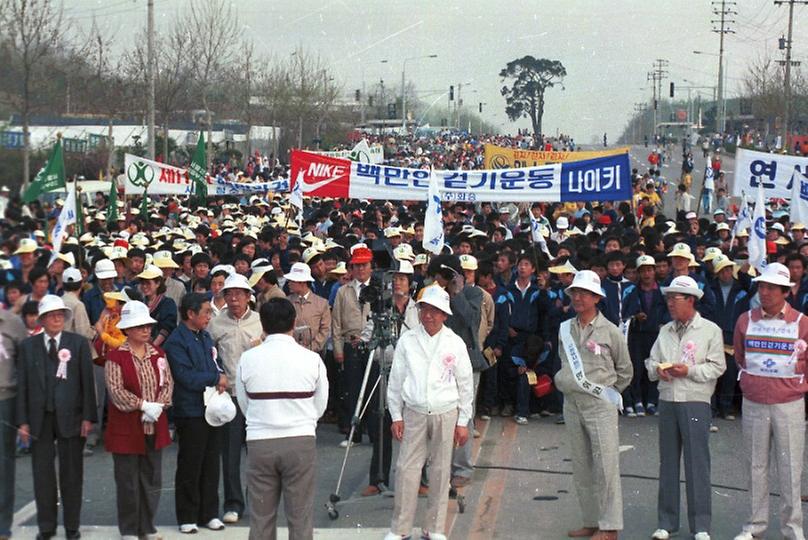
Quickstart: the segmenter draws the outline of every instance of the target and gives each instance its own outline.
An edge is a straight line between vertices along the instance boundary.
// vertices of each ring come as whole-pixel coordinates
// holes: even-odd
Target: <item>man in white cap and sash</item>
[[[721,328],[696,312],[696,302],[704,295],[695,280],[688,276],[678,276],[666,287],[661,288],[672,320],[661,328],[646,363],[649,381],[660,380],[659,423],[660,468],[658,498],[658,528],[650,537],[655,540],[668,540],[679,528],[680,506],[680,461],[684,452],[684,465],[687,490],[687,508],[689,528],[695,540],[710,540],[711,512],[710,458],[709,447],[711,412],[711,399],[717,380],[726,368]]]
[[[743,396],[743,454],[750,476],[749,491],[751,514],[735,540],[751,540],[764,537],[767,531],[769,512],[769,462],[772,449],[777,468],[779,484],[780,528],[782,537],[789,540],[804,540],[800,495],[805,429],[804,395],[808,387],[805,380],[808,333],[808,319],[789,305],[787,297],[793,284],[787,267],[779,263],[771,263],[752,281],[757,282],[760,307],[743,313],[736,323],[734,335],[735,358],[740,370],[740,385]]]
[[[555,385],[564,395],[564,416],[572,454],[573,477],[582,513],[583,525],[580,529],[569,531],[568,536],[572,538],[591,538],[595,540],[616,540],[623,527],[621,486],[619,467],[618,411],[622,409],[621,393],[631,382],[633,369],[626,341],[619,329],[598,312],[597,305],[605,296],[599,276],[591,270],[582,270],[576,274],[572,284],[565,290],[571,297],[576,317],[562,323],[559,330],[560,342],[561,368],[555,377]]]
[[[468,439],[468,426],[472,413],[473,387],[473,373],[465,342],[444,323],[452,313],[449,294],[441,286],[426,287],[418,301],[420,326],[403,334],[397,344],[390,376],[387,395],[392,424],[392,436],[401,443],[396,469],[394,512],[390,531],[384,540],[392,540],[410,537],[416,510],[422,469],[428,458],[430,465],[430,487],[426,514],[422,523],[422,538],[433,540],[446,540],[444,532],[449,491],[453,447],[463,445]]]

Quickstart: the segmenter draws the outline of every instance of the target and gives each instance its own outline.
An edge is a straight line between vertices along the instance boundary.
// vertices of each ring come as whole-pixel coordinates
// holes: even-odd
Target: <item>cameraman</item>
[[[363,244],[352,246],[349,266],[353,280],[338,289],[332,312],[332,332],[335,362],[341,367],[342,410],[340,412],[340,426],[350,426],[359,396],[368,353],[361,345],[360,336],[370,316],[371,307],[368,303],[360,304],[359,297],[361,292],[370,285],[372,251]],[[353,441],[348,441],[348,436],[339,446],[346,448],[351,444],[361,443],[362,435],[361,426],[357,426]]]

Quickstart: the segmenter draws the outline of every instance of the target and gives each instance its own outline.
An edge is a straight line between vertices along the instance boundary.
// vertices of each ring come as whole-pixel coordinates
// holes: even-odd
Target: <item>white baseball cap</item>
[[[567,217],[561,216],[556,221],[556,229],[568,229],[569,227],[569,222]]]
[[[219,427],[233,420],[236,414],[236,408],[230,396],[227,392],[221,392],[215,391],[208,400],[205,411],[205,419],[208,424],[214,427]]]
[[[38,306],[38,318],[49,312],[61,310],[71,311],[71,309],[64,304],[63,298],[55,295],[48,294],[43,297]]]
[[[76,283],[81,281],[82,277],[81,273],[77,268],[73,267],[69,267],[63,271],[62,276],[62,281],[65,283]]]
[[[478,270],[478,265],[476,257],[466,254],[464,254],[459,256],[460,263],[461,269],[466,270]]]
[[[123,307],[121,311],[121,316],[117,326],[121,330],[140,326],[156,324],[157,321],[151,317],[148,307],[143,303],[139,301],[128,301]]]
[[[223,286],[222,291],[229,289],[242,289],[250,293],[252,292],[252,288],[250,285],[245,275],[234,273],[227,277]]]
[[[769,263],[763,270],[759,276],[753,278],[752,282],[763,282],[781,286],[791,287],[795,285],[790,281],[790,273],[787,267],[780,263]]]
[[[432,285],[423,289],[420,299],[416,302],[429,304],[449,315],[453,315],[450,306],[450,298],[447,292],[441,287],[437,285]]]
[[[109,259],[101,259],[95,263],[94,272],[97,279],[108,279],[117,277],[117,272],[114,263]]]
[[[406,274],[410,275],[414,274],[414,268],[411,262],[407,260],[399,260],[397,269],[392,272],[395,274]]]
[[[636,268],[640,268],[642,266],[655,266],[656,264],[654,257],[647,255],[640,255],[636,260]]]
[[[602,297],[606,296],[601,286],[601,280],[597,273],[590,270],[581,270],[575,274],[572,284],[566,288],[566,292],[570,293],[572,289],[581,289],[586,290]]]
[[[674,278],[669,286],[665,287],[661,287],[662,294],[675,293],[685,294],[687,295],[694,296],[698,299],[702,298],[703,294],[695,280],[689,276],[679,276]]]
[[[285,274],[284,278],[289,281],[298,282],[310,282],[314,281],[311,275],[310,267],[304,263],[299,262],[293,264],[289,273]]]
[[[18,248],[14,251],[13,255],[28,253],[33,253],[38,249],[38,245],[36,241],[32,239],[28,238],[24,238],[19,241]]]

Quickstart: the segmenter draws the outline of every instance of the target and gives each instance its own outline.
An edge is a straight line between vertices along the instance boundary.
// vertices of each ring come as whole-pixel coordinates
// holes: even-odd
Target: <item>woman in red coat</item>
[[[152,326],[157,322],[150,316],[148,307],[140,301],[129,301],[122,309],[118,328],[126,334],[126,340],[121,347],[108,353],[105,365],[105,376],[110,405],[108,411],[108,421],[104,439],[106,449],[113,454],[114,472],[117,496],[118,526],[123,540],[158,539],[154,522],[161,490],[161,449],[171,444],[167,419],[164,409],[172,404],[173,379],[163,351],[150,343]]]

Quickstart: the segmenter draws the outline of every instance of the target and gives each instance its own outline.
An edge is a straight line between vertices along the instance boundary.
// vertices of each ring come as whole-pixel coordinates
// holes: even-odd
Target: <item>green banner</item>
[[[202,207],[206,205],[207,191],[207,182],[206,149],[204,137],[204,133],[200,131],[197,147],[190,166],[188,170],[189,175],[194,187],[194,198],[198,207]]]
[[[111,183],[111,186],[108,199],[106,215],[106,221],[108,228],[115,224],[116,224],[118,218],[117,197],[117,184],[113,175]]]
[[[65,188],[65,171],[61,139],[57,139],[49,159],[33,180],[23,195],[22,199],[24,203],[29,203],[35,200],[43,193],[59,188]]]

